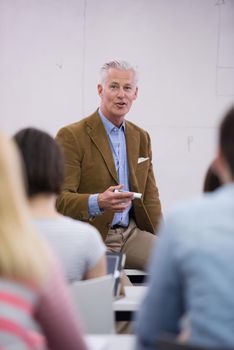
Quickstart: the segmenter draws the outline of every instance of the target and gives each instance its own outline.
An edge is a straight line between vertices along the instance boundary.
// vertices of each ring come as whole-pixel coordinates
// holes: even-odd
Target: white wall
[[[99,101],[96,90],[99,68],[105,61],[116,57],[126,59],[137,65],[140,72],[139,97],[127,118],[148,130],[152,138],[154,167],[164,209],[178,200],[200,192],[205,171],[215,152],[216,134],[217,125],[224,112],[234,101],[234,0],[26,0],[0,0],[0,128],[11,134],[20,128],[31,125],[42,128],[54,135],[61,126],[78,120],[92,112],[97,108]]]

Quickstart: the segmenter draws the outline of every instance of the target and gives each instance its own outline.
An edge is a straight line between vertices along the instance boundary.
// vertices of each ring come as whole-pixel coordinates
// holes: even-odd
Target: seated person
[[[206,173],[203,188],[203,192],[211,192],[217,189],[218,188],[222,185],[219,178],[214,169],[214,168],[213,164],[211,164],[208,169]]]
[[[149,289],[138,313],[137,328],[137,350],[154,350],[158,348],[158,340],[164,333],[170,333],[175,337],[182,332],[187,343],[197,346],[216,348],[234,348],[234,296],[233,292],[234,278],[234,130],[234,106],[222,121],[219,133],[219,151],[214,162],[215,171],[223,184],[219,189],[179,205],[176,209],[166,216],[165,221],[161,226],[157,247],[154,251],[150,266],[150,272]],[[186,322],[181,323],[182,317],[186,317]]]
[[[45,132],[32,128],[27,128],[18,132],[14,137],[22,155],[26,170],[28,198],[32,215],[41,237],[45,238],[53,248],[61,262],[67,278],[69,282],[102,276],[106,274],[106,269],[105,246],[97,230],[89,224],[85,223],[63,216],[56,211],[55,206],[56,198],[60,191],[63,183],[64,175],[64,166],[63,157],[59,147],[55,140]]]
[[[77,319],[70,302],[69,295],[64,278],[55,258],[45,243],[34,230],[23,185],[23,179],[20,158],[16,147],[11,140],[0,134],[0,345],[0,349],[41,350],[87,350]],[[40,328],[41,332],[35,331]]]

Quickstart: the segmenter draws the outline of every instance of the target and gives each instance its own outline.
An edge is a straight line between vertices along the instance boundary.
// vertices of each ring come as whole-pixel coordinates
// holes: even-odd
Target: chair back
[[[70,286],[72,298],[78,313],[83,323],[86,333],[91,334],[107,334],[114,333],[114,323],[113,300],[113,293],[114,279],[112,275],[108,275],[104,276],[83,281],[78,281],[71,284]]]

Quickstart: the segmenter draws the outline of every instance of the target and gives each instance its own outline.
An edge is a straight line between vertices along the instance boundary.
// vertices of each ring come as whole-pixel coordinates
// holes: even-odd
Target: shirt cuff
[[[90,216],[97,216],[102,214],[103,212],[104,211],[99,208],[98,199],[98,194],[93,194],[89,196],[88,203],[88,208]]]

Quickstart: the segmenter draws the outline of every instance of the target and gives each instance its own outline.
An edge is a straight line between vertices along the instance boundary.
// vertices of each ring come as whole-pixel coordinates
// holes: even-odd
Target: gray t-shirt
[[[41,219],[34,219],[36,226],[41,237],[46,240],[55,252],[64,270],[66,278],[70,282],[83,279],[85,273],[95,266],[103,254],[105,254],[106,248],[98,231],[94,227],[87,223],[82,222],[66,217],[61,216],[61,217]]]

